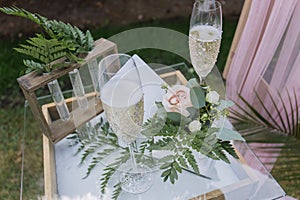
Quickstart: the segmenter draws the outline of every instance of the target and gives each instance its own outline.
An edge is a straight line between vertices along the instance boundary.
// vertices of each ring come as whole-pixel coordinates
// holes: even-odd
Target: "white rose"
[[[199,121],[195,120],[191,122],[190,123],[188,127],[191,132],[197,131],[201,129],[202,125]]]
[[[210,91],[206,96],[206,101],[213,104],[217,104],[219,103],[219,99],[220,95],[215,91]]]
[[[171,88],[169,88],[167,92],[163,98],[162,103],[167,112],[176,112],[180,113],[184,116],[188,117],[189,116],[189,112],[185,109],[192,106],[192,104],[190,98],[190,90],[188,87],[181,85],[175,85]]]

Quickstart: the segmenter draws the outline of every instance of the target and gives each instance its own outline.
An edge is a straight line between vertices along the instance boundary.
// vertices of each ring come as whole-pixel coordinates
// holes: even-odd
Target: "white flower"
[[[220,95],[215,91],[210,91],[206,96],[206,101],[213,104],[217,104],[219,103],[219,99]]]
[[[181,85],[175,85],[171,88],[169,88],[167,92],[163,98],[162,103],[167,112],[177,112],[187,117],[189,116],[189,112],[185,109],[192,106],[192,104],[190,98],[190,90],[188,87]]]
[[[191,132],[197,131],[201,129],[202,125],[199,121],[195,120],[194,120],[191,122],[190,123],[188,127]]]

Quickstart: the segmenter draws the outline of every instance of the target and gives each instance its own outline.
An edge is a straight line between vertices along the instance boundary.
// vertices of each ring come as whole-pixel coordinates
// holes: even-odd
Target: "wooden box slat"
[[[51,137],[53,142],[57,142],[65,137],[70,133],[74,132],[78,126],[85,123],[94,117],[98,114],[103,111],[102,104],[100,100],[100,99],[95,96],[95,93],[93,93],[93,100],[89,100],[88,103],[88,108],[84,110],[77,108],[73,110],[71,110],[71,119],[64,121],[58,119],[49,124],[48,124],[50,128],[52,133]],[[72,107],[72,105],[76,100],[75,98],[71,98],[66,100],[66,104],[70,106],[67,107]],[[46,109],[50,108],[47,106],[52,106],[52,111],[55,107],[55,105],[53,102],[52,105],[44,105],[42,109]],[[76,125],[74,122],[76,119]],[[74,119],[75,114],[76,118]]]

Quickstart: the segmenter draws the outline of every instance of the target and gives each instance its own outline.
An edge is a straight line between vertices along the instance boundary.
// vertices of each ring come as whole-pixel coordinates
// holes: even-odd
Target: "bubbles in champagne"
[[[144,109],[143,94],[139,85],[131,81],[127,81],[123,80],[123,81],[114,82],[114,81],[104,86],[101,92],[101,98],[106,117],[110,125],[119,138],[126,143],[130,143],[134,141],[137,137],[140,132],[143,121]]]
[[[197,73],[200,77],[206,77],[208,74],[212,69],[217,59],[217,58],[219,51],[221,40],[221,32],[216,28],[212,26],[204,25],[198,25],[193,27],[192,27],[189,34],[189,45],[190,53],[192,64]]]

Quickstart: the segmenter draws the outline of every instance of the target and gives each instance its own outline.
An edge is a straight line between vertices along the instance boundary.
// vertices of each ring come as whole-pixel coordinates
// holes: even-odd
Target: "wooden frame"
[[[95,42],[95,46],[93,50],[83,59],[85,63],[81,65],[79,64],[70,65],[66,67],[62,67],[57,69],[46,75],[40,75],[35,72],[30,73],[18,78],[17,80],[29,104],[34,116],[40,127],[43,133],[49,138],[51,142],[56,143],[67,135],[75,130],[74,119],[72,118],[72,112],[76,112],[74,110],[71,112],[71,119],[64,121],[60,119],[52,120],[52,122],[48,123],[40,105],[37,99],[36,92],[39,89],[43,87],[48,83],[54,80],[66,75],[71,71],[82,66],[86,63],[93,59],[113,53],[117,53],[117,48],[116,44],[105,39],[101,38]],[[82,124],[89,120],[95,116],[93,112],[88,112],[92,109],[96,108],[100,108],[101,101],[95,98],[96,105],[96,106],[91,103],[88,108],[85,112],[80,113],[82,116],[79,118],[83,121],[77,122]],[[102,110],[96,110],[96,114],[100,112]]]

